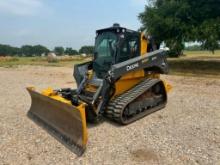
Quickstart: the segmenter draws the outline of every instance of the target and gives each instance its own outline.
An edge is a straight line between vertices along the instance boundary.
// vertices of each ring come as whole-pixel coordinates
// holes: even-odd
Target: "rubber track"
[[[158,79],[153,79],[149,78],[144,80],[131,89],[113,99],[113,100],[110,101],[106,109],[106,116],[111,119],[119,123],[124,124],[128,124],[146,115],[147,114],[143,112],[150,111],[152,110],[150,109],[148,109],[142,112],[137,115],[139,116],[134,116],[134,118],[132,119],[128,119],[131,120],[126,123],[122,123],[121,120],[121,116],[122,112],[126,106],[142,94],[151,88],[151,87],[162,80]],[[155,110],[163,108],[166,105],[162,105],[155,108],[157,109],[153,108],[151,109],[155,111]],[[144,114],[142,115],[141,113],[142,113]]]

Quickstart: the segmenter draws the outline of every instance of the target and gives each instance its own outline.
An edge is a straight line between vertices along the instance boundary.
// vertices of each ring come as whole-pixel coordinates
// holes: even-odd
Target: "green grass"
[[[170,68],[170,74],[181,75],[199,76],[212,77],[220,77],[220,52],[219,50],[214,53],[213,55],[211,52],[207,51],[186,51],[184,52],[185,56],[178,58],[169,58],[168,61]]]
[[[196,57],[201,56],[199,57],[203,56],[208,57],[206,56],[211,57],[220,57],[220,50],[216,50],[213,55],[211,51],[184,51],[184,54],[188,57]]]
[[[0,67],[16,67],[20,65],[33,65],[50,66],[54,66],[59,67],[63,66],[68,67],[72,67],[74,64],[83,62],[85,61],[84,58],[76,59],[71,59],[59,60],[56,62],[48,62],[46,58],[40,57],[13,57],[13,58],[5,60],[1,60],[0,58]]]

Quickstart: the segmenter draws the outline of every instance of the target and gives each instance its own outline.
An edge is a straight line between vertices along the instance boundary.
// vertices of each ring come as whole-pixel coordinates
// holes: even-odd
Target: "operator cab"
[[[140,55],[140,43],[141,33],[121,27],[120,26],[119,24],[114,24],[113,26],[105,29],[98,30],[96,31],[95,48],[94,57],[93,68],[98,78],[104,78],[107,72],[113,64],[119,63],[138,56]]]

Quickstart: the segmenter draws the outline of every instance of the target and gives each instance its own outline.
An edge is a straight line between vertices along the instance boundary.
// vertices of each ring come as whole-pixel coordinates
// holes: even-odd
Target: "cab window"
[[[123,39],[120,45],[119,53],[118,56],[117,61],[118,63],[121,62],[125,61],[132,58],[139,56],[139,44],[140,46],[139,41],[139,36],[137,35],[126,35],[128,36],[124,38],[126,39]]]

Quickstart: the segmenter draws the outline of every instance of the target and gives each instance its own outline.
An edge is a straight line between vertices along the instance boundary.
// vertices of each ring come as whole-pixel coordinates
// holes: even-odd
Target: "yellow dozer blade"
[[[81,155],[85,151],[87,142],[87,129],[86,125],[85,106],[84,102],[78,105],[80,106],[75,107],[67,100],[55,93],[52,89],[48,88],[41,93],[36,92],[33,87],[26,88],[31,96],[32,102],[28,115],[35,122],[42,127],[52,135],[58,140],[64,144],[72,151],[78,155]]]

